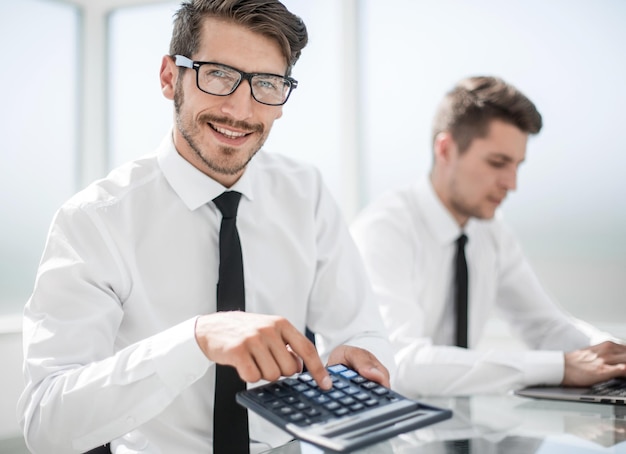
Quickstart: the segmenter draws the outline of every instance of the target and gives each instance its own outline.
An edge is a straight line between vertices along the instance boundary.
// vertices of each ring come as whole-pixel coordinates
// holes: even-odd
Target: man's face
[[[492,219],[496,209],[506,197],[508,191],[516,189],[518,168],[525,158],[528,135],[516,127],[498,120],[491,121],[487,137],[474,139],[467,150],[463,153],[459,154],[456,144],[452,143],[449,158],[443,201],[460,225],[464,225],[470,217],[485,219]]]
[[[187,69],[175,85],[174,95],[176,122],[174,133],[174,142],[179,153],[196,167],[228,188],[233,185],[243,173],[248,162],[263,145],[275,120],[282,116],[282,107],[263,105],[254,100],[251,94],[249,82],[244,80],[230,96],[216,96],[202,92],[197,88],[195,70]],[[270,39],[252,32],[241,26],[210,18],[204,23],[200,48],[196,54],[188,57],[196,61],[207,61],[221,63],[249,73],[261,73],[284,74],[286,70],[286,62],[278,44]]]

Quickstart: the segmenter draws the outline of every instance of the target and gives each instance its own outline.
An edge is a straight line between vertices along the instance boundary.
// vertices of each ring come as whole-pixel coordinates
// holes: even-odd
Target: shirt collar
[[[239,191],[244,197],[253,200],[253,182],[255,173],[253,160],[249,163],[241,178],[230,188],[225,187],[196,168],[179,154],[174,145],[171,132],[164,138],[157,151],[159,165],[165,177],[170,185],[185,204],[192,211],[204,205],[227,190]]]
[[[441,244],[449,244],[455,241],[464,232],[458,224],[452,215],[440,200],[433,187],[429,177],[425,177],[417,183],[416,192],[418,204],[423,207],[424,221],[433,236]],[[472,221],[471,218],[466,225],[467,228]]]

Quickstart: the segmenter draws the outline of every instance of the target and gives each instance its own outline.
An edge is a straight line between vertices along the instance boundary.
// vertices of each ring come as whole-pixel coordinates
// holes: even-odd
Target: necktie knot
[[[467,243],[468,239],[468,238],[465,234],[461,234],[457,239],[456,242],[459,249],[464,248]]]
[[[225,219],[236,218],[237,214],[238,206],[241,196],[241,193],[234,191],[226,191],[219,196],[214,199],[213,200],[217,207],[220,211]]]

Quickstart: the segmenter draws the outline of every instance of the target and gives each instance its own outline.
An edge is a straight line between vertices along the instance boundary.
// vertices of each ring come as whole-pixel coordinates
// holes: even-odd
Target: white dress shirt
[[[393,384],[399,392],[410,396],[425,395],[452,395],[499,392],[530,384],[559,384],[563,377],[564,361],[563,352],[589,346],[593,334],[595,340],[603,339],[603,334],[569,316],[556,305],[545,292],[523,254],[519,243],[498,216],[492,220],[470,219],[463,231],[438,198],[429,180],[425,178],[410,187],[388,193],[375,201],[358,216],[351,227],[351,232],[362,254],[375,291],[379,297],[380,309],[394,348],[397,368]],[[466,252],[469,278],[468,349],[454,347],[454,313],[452,299],[455,241],[464,231],[468,237]],[[472,350],[480,341],[493,310],[509,323],[512,331],[534,351],[513,352]]]
[[[36,453],[59,453],[82,452],[111,440],[112,453],[211,453],[215,365],[204,356],[196,342],[194,332],[197,315],[215,312],[219,256],[218,239],[221,215],[212,200],[226,189],[193,167],[177,153],[169,135],[155,154],[124,165],[71,198],[54,216],[33,293],[25,308],[24,343],[26,386],[17,408],[30,450]],[[323,355],[342,343],[371,350],[393,373],[393,355],[363,266],[341,214],[322,181],[318,171],[277,154],[259,151],[249,164],[242,178],[230,189],[243,193],[238,212],[237,224],[242,244],[247,312],[284,315],[299,330],[309,327],[318,334],[318,348]],[[262,449],[288,441],[291,437],[250,412],[250,437]]]

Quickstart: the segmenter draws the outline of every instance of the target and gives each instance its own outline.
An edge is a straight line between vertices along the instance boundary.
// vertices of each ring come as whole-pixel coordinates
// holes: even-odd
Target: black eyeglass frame
[[[176,66],[192,69],[196,71],[196,84],[198,89],[205,93],[217,96],[229,96],[238,88],[243,80],[247,80],[249,84],[251,95],[255,101],[265,105],[274,106],[281,106],[285,104],[289,98],[291,93],[298,85],[298,81],[288,76],[283,76],[278,74],[268,73],[248,73],[222,63],[205,61],[195,61],[182,55],[173,55]],[[234,85],[229,93],[221,94],[212,93],[202,89],[199,82],[199,70],[201,66],[207,64],[217,65],[233,71],[240,75],[240,79]],[[255,76],[269,76],[282,78],[289,83],[289,90],[282,103],[274,104],[261,101],[256,98],[252,86],[252,78]]]

